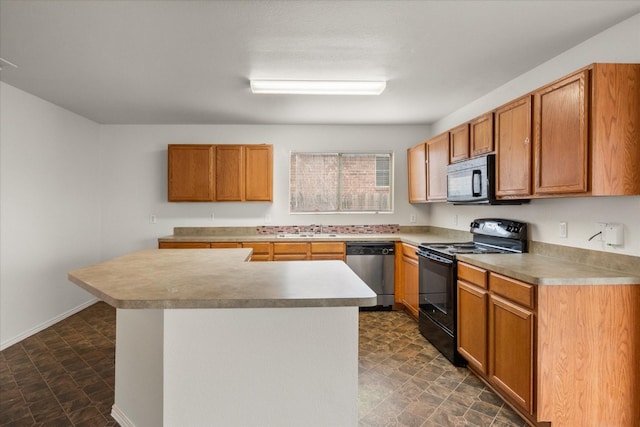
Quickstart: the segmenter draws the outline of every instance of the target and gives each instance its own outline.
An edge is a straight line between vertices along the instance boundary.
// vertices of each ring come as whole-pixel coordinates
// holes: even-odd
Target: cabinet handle
[[[526,137],[524,141],[524,144],[529,144],[530,140],[529,142],[529,137]]]

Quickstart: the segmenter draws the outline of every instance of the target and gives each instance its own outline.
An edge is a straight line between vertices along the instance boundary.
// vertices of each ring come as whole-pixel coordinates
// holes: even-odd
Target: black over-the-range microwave
[[[496,167],[496,163],[495,154],[489,154],[459,162],[447,166],[447,201],[456,204],[521,204],[530,201],[526,199],[496,199],[495,193]]]

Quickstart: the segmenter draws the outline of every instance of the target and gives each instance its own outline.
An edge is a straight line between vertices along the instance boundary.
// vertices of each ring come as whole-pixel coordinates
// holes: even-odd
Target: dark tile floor
[[[359,398],[360,426],[525,426],[524,422],[464,368],[455,368],[418,334],[416,322],[402,312],[362,312],[360,316],[360,393]],[[110,413],[113,402],[115,343],[115,310],[104,303],[98,303],[0,352],[0,426],[117,426]]]

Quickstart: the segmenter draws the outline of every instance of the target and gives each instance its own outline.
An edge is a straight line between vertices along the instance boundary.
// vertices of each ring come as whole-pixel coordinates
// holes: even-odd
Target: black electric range
[[[503,219],[488,218],[474,220],[470,225],[470,231],[473,235],[473,241],[453,243],[424,243],[419,245],[417,253],[419,260],[419,331],[446,357],[454,364],[460,366],[467,363],[457,351],[457,254],[510,254],[527,252],[527,223]]]

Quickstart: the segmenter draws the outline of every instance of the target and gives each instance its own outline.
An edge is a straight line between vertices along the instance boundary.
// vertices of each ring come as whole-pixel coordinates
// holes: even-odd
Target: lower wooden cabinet
[[[458,350],[468,362],[470,367],[522,413],[532,418],[535,413],[534,399],[535,321],[534,286],[473,266],[458,262]]]
[[[212,243],[207,242],[159,242],[158,249],[195,249],[210,248]]]
[[[311,260],[337,260],[346,261],[346,246],[345,242],[311,242],[310,245]]]
[[[399,260],[396,264],[397,268],[396,275],[396,287],[399,300],[404,306],[408,313],[417,319],[419,308],[419,282],[418,277],[419,271],[418,258],[416,254],[417,247],[407,244],[402,243],[398,245],[401,251],[396,250],[396,257],[400,256]]]
[[[529,414],[533,414],[533,391],[534,333],[535,319],[533,311],[516,304],[496,295],[491,295],[489,299],[489,378],[490,382],[516,403],[520,407]]]
[[[458,351],[480,374],[487,374],[488,346],[488,305],[487,270],[459,263],[458,270],[458,308],[457,312],[458,330]]]
[[[458,262],[458,347],[471,369],[511,406],[533,425],[551,425],[555,427],[592,426],[635,426],[640,418],[637,389],[640,368],[637,362],[638,337],[636,325],[640,308],[640,285],[582,285],[578,283],[563,285],[535,285],[464,263]]]
[[[310,258],[309,249],[309,244],[305,242],[275,242],[273,245],[273,261],[278,261],[308,260]]]
[[[253,250],[251,261],[272,261],[273,257],[273,246],[271,242],[243,242],[242,245],[243,248],[252,248]]]

